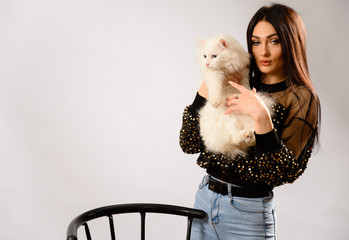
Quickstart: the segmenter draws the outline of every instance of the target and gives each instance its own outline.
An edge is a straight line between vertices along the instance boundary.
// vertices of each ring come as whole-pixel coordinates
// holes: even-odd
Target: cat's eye
[[[207,58],[207,56],[205,55],[202,56],[205,58]]]
[[[216,58],[218,56],[216,55],[212,55],[212,58]]]

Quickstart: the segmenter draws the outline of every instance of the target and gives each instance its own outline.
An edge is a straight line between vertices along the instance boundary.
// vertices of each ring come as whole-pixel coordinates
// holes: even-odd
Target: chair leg
[[[89,228],[87,223],[85,223],[83,224],[85,228],[85,232],[87,240],[91,240],[91,236]]]
[[[111,240],[116,240],[115,233],[113,218],[111,215],[109,217],[108,215],[110,228]]]
[[[145,219],[146,213],[144,212],[139,213],[141,214],[141,240],[145,240]]]
[[[187,235],[186,240],[190,240],[191,236],[191,231],[193,218],[188,217],[187,226]]]

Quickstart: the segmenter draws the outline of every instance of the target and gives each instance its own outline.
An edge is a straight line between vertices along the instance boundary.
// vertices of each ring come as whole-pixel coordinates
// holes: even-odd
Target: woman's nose
[[[261,55],[264,56],[269,56],[270,54],[270,52],[267,44],[263,44],[261,51]]]

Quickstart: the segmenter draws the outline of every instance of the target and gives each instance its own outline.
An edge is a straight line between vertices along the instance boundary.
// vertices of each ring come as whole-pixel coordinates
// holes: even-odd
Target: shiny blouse
[[[197,162],[199,166],[206,169],[207,173],[224,181],[244,186],[259,185],[269,190],[276,186],[282,185],[286,183],[293,183],[298,177],[302,175],[307,166],[308,161],[311,155],[314,141],[314,136],[317,126],[317,106],[315,98],[309,90],[303,87],[297,87],[296,93],[286,86],[286,81],[274,84],[262,84],[258,90],[266,93],[273,97],[276,103],[273,107],[273,114],[272,119],[274,128],[271,132],[264,134],[255,134],[256,140],[256,145],[250,148],[246,155],[239,155],[232,159],[220,153],[216,153],[208,151],[205,146],[200,135],[198,110],[207,103],[206,99],[197,94],[193,103],[185,108],[179,140],[181,148],[185,153],[192,154],[200,153]]]

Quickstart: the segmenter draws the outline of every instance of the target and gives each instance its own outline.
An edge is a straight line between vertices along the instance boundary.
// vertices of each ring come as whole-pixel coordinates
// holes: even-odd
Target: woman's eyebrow
[[[274,34],[271,34],[267,36],[266,37],[266,38],[270,38],[276,35],[277,37],[277,33],[272,33]],[[252,37],[259,39],[261,38],[258,36],[252,35]]]

